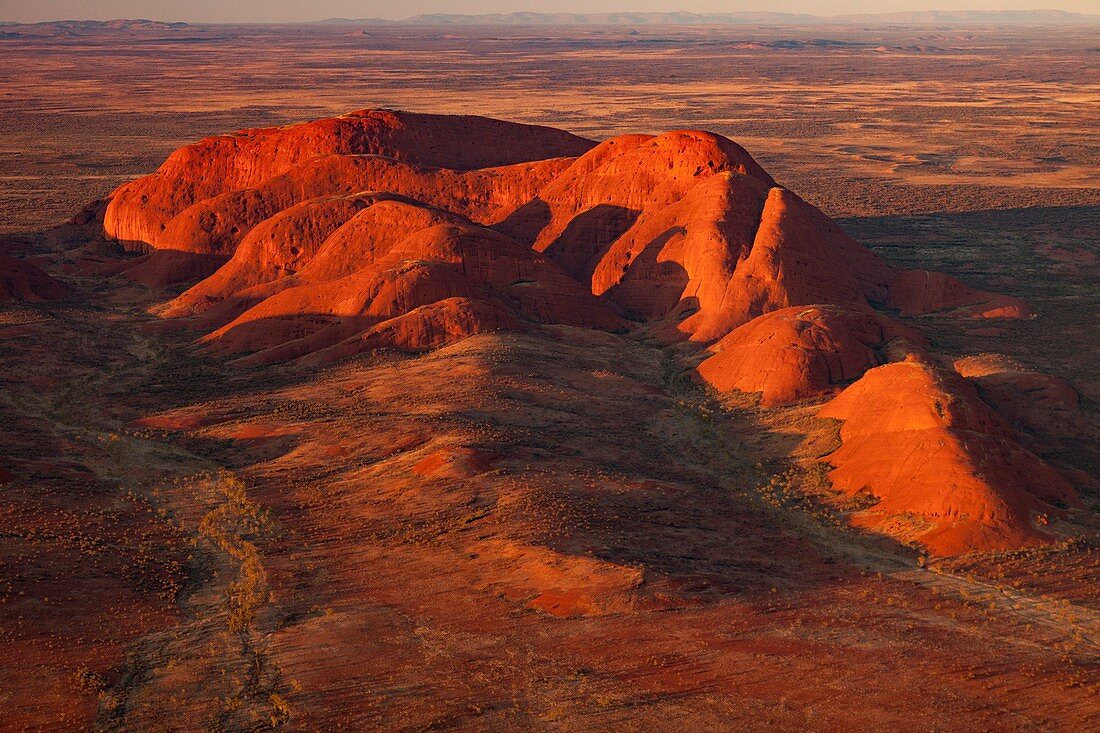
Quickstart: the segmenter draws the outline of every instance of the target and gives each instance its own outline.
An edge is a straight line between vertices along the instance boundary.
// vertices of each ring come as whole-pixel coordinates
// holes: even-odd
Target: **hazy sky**
[[[387,0],[0,0],[0,21],[34,21],[64,19],[148,18],[159,20],[203,22],[239,21],[246,22],[315,20],[331,17],[376,17],[398,19],[421,13],[477,13],[525,11],[555,12],[669,11],[722,12],[759,10],[829,14],[939,9],[974,10],[1051,8],[1080,12],[1100,13],[1100,0],[894,0],[834,0],[828,4],[811,0],[588,0]]]

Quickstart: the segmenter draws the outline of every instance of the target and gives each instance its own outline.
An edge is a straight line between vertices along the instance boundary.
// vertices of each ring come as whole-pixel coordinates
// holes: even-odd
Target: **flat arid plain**
[[[1100,726],[1100,54],[1095,27],[439,27],[343,25],[235,26],[149,24],[0,26],[0,701],[3,730],[1097,730]],[[246,128],[280,128],[190,147],[158,167],[183,145]],[[477,115],[549,129],[434,115]]]

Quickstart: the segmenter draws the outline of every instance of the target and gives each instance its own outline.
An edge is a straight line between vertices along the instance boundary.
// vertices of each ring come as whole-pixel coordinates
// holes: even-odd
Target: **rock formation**
[[[190,282],[159,314],[197,332],[203,349],[232,355],[241,365],[290,361],[321,363],[372,350],[426,351],[490,330],[539,333],[555,324],[622,333],[709,350],[697,373],[717,390],[759,393],[765,408],[825,397],[843,389],[819,414],[842,420],[840,448],[827,457],[835,486],[848,494],[869,493],[878,503],[860,519],[944,553],[1038,542],[1050,535],[1038,525],[1077,501],[1064,477],[1018,443],[1013,427],[994,412],[968,380],[938,365],[918,331],[896,319],[935,313],[974,318],[1022,318],[1034,315],[1019,299],[978,291],[945,274],[897,269],[852,239],[824,214],[775,182],[740,145],[700,130],[620,136],[598,144],[558,130],[478,118],[363,111],[332,119],[212,138],[177,150],[156,173],[118,188],[105,209],[103,231],[129,249],[148,253],[129,268],[127,276],[153,287]],[[969,374],[994,404],[1014,410],[993,374]],[[1065,391],[1046,384],[1052,400],[1069,399]],[[911,527],[899,529],[899,517],[915,518]]]
[[[194,204],[228,194],[252,189],[308,163],[334,156],[377,156],[394,161],[460,171],[582,154],[593,143],[561,131],[476,117],[453,117],[380,111],[362,111],[339,117],[286,127],[251,130],[210,138],[179,149],[153,174],[123,186],[113,194],[104,219],[105,233],[124,242],[159,247],[162,233],[168,231],[170,221]],[[281,182],[292,190],[304,180],[318,185],[326,179],[324,162],[319,167]],[[345,187],[344,175],[328,175],[327,181],[337,187]]]

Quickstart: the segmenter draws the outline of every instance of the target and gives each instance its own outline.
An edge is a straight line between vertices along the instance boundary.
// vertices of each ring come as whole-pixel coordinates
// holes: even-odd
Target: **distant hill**
[[[615,25],[639,26],[644,25],[773,25],[858,24],[911,24],[1007,25],[1092,24],[1100,23],[1100,15],[1075,13],[1057,10],[1022,10],[1018,11],[921,11],[823,16],[804,14],[769,12],[702,13],[680,12],[627,12],[586,14],[521,12],[502,14],[422,14],[398,21],[389,21],[377,18],[363,19],[332,18],[316,22],[323,24],[501,25],[506,26]]]
[[[94,20],[64,20],[33,23],[0,23],[0,27],[7,31],[2,36],[74,36],[108,32],[131,31],[171,31],[187,28],[188,24],[181,22],[166,22],[143,19],[115,19],[106,21]]]
[[[587,14],[519,12],[521,13],[474,15],[450,14],[425,14],[412,17],[403,22],[422,24],[464,24],[535,25],[699,25],[781,23],[811,23],[820,19],[813,15],[769,12],[713,13],[670,12],[664,13],[627,12]]]
[[[889,23],[921,25],[926,24],[1090,24],[1100,23],[1100,14],[1083,14],[1051,9],[1035,9],[1037,10],[1001,11],[911,11],[875,14],[850,14],[828,19],[848,23]]]

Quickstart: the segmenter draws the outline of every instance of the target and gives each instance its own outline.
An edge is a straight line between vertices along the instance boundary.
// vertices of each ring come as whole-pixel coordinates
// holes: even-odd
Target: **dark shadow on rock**
[[[637,219],[639,212],[622,207],[605,204],[600,204],[575,216],[557,238],[546,248],[545,253],[554,260],[569,274],[585,285],[589,285],[596,260],[612,243],[624,234]]]
[[[165,249],[157,249],[140,258],[124,270],[125,276],[134,281],[152,288],[163,288],[178,284],[195,282],[211,275],[227,262],[229,257]]]
[[[551,213],[549,205],[539,198],[535,198],[514,211],[506,219],[489,227],[528,246],[532,245],[539,232],[549,224],[551,219]]]
[[[601,295],[601,299],[616,303],[631,320],[649,321],[664,318],[676,311],[679,320],[685,317],[682,296],[689,279],[687,271],[678,263],[671,261],[658,261],[658,256],[671,239],[686,233],[684,227],[672,227],[648,243],[624,268],[623,277],[620,282]],[[698,310],[698,300],[693,298],[688,306]]]

